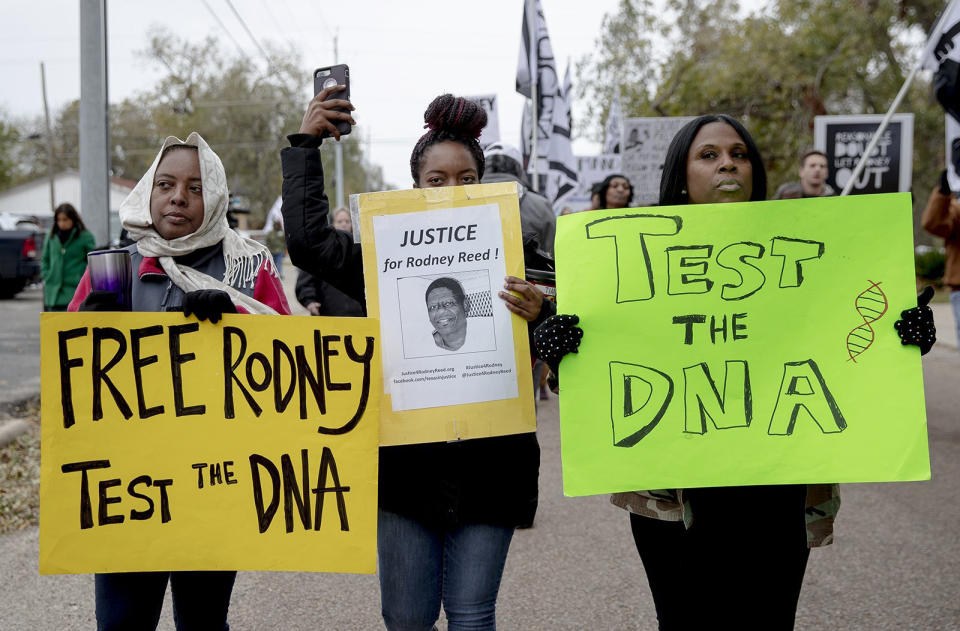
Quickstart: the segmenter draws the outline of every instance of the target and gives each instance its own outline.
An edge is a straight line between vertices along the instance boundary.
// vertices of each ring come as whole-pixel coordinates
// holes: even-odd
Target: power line
[[[242,17],[234,6],[231,0],[224,0],[233,13],[249,37],[263,56],[269,66],[273,66],[266,52],[245,22]]]
[[[238,42],[222,21],[206,0],[202,0],[205,7],[224,32],[237,48],[242,58],[246,58],[245,54]]]

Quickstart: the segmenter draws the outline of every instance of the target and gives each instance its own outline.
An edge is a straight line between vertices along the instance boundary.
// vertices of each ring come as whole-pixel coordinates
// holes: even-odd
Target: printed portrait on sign
[[[488,269],[399,278],[397,282],[400,305],[401,332],[404,358],[413,358],[493,351],[497,348],[492,306],[492,295]]]

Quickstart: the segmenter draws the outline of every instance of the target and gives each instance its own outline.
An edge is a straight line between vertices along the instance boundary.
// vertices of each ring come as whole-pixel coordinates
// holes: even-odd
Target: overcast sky
[[[396,2],[365,0],[337,3],[308,0],[232,0],[233,5],[258,41],[294,42],[302,52],[308,69],[333,63],[332,32],[339,31],[341,62],[351,65],[352,94],[358,124],[370,139],[370,160],[383,167],[388,182],[399,187],[409,187],[409,154],[422,131],[424,110],[433,97],[444,92],[472,95],[495,92],[499,97],[499,124],[503,140],[517,145],[524,98],[513,91],[521,30],[522,0],[444,1],[408,0]],[[42,113],[39,62],[46,62],[48,99],[54,110],[79,97],[79,0],[4,1],[0,32],[0,106],[16,116]],[[194,41],[210,34],[222,40],[224,51],[236,51],[235,41],[250,57],[258,57],[256,48],[225,0],[205,0],[229,32],[229,36],[200,0],[113,0],[108,2],[109,97],[112,103],[150,87],[161,73],[133,55],[146,46],[146,34],[151,24],[161,24]],[[617,0],[541,0],[561,77],[568,59],[574,60],[593,50],[604,14],[616,10]],[[576,140],[576,153],[592,153],[597,149],[593,142]],[[312,85],[304,85],[304,95],[312,94]],[[574,117],[583,110],[574,102]],[[170,130],[185,137],[188,130]]]

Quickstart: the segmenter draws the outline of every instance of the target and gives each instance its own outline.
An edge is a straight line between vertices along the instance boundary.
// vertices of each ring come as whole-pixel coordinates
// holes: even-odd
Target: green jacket
[[[44,283],[44,305],[49,306],[66,306],[70,302],[87,266],[87,254],[96,248],[93,234],[86,230],[80,232],[73,230],[65,243],[61,243],[59,238],[52,230],[47,236],[44,242],[41,263],[41,272]]]

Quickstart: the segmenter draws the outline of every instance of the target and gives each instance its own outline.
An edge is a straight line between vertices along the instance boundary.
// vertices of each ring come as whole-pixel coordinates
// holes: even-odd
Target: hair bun
[[[487,115],[483,108],[476,103],[462,97],[455,97],[450,94],[444,94],[434,99],[424,113],[425,127],[433,131],[443,131],[455,136],[475,139],[479,138],[483,129],[487,123]]]

